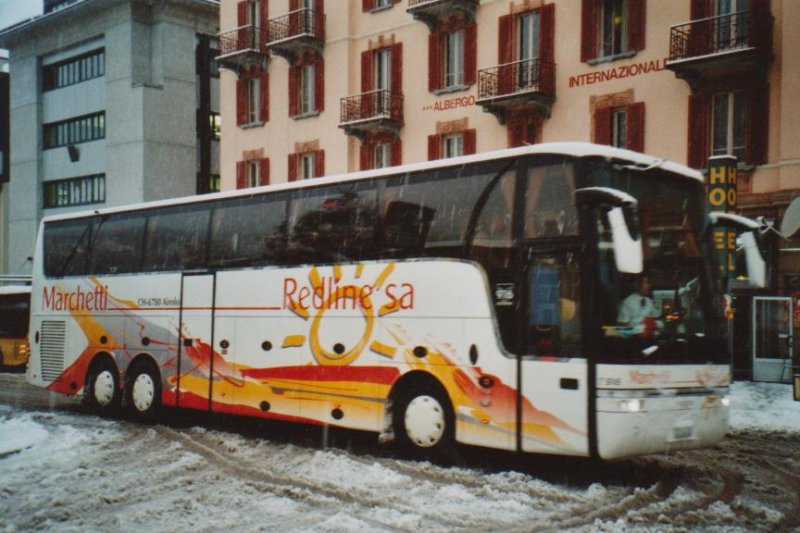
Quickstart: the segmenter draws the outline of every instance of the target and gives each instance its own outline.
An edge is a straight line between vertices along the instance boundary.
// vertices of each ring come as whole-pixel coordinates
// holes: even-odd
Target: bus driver
[[[619,325],[630,327],[632,334],[644,337],[653,337],[661,327],[656,319],[660,315],[654,304],[652,299],[649,295],[651,290],[651,283],[649,279],[646,275],[641,275],[636,282],[635,290],[621,302],[618,310],[617,321]]]

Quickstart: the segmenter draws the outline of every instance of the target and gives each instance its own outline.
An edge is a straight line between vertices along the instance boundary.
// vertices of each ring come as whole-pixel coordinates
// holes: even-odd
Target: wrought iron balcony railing
[[[227,58],[240,53],[248,52],[265,53],[266,49],[266,32],[260,28],[252,25],[245,25],[230,31],[219,34],[219,52],[218,59]]]
[[[478,74],[478,100],[491,100],[506,97],[535,93],[552,97],[555,91],[555,66],[553,62],[542,61],[537,58],[518,61],[480,70]]]
[[[359,123],[375,121],[387,121],[397,124],[401,124],[403,119],[403,94],[392,93],[388,90],[376,90],[342,98],[341,105],[340,124],[344,126]]]
[[[763,47],[768,48],[772,20],[768,13],[763,13],[751,11],[742,11],[731,14],[701,19],[678,25],[672,26],[670,32],[670,61],[676,61],[714,55],[742,49]]]
[[[310,38],[319,41],[324,41],[325,37],[325,17],[324,13],[308,8],[302,8],[279,17],[269,20],[269,29],[268,44],[271,46],[278,43],[300,37]]]

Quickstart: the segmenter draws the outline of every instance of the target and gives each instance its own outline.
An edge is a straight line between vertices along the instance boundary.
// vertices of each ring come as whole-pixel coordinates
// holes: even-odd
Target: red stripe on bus
[[[239,369],[242,375],[262,380],[275,379],[286,379],[316,381],[346,381],[375,383],[388,385],[394,382],[401,373],[397,367],[343,367],[321,366],[296,366],[294,367],[266,368],[262,369]]]

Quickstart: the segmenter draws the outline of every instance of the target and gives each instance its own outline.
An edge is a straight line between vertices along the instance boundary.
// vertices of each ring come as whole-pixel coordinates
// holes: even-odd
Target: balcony
[[[518,61],[480,70],[478,74],[478,94],[477,103],[483,107],[484,111],[491,113],[497,117],[501,124],[505,123],[509,114],[522,110],[528,111],[533,110],[540,112],[546,117],[550,116],[552,104],[555,99],[555,63],[534,59]]]
[[[764,74],[772,58],[772,32],[773,20],[768,11],[744,11],[731,14],[701,19],[670,27],[670,53],[666,68],[675,72],[676,77],[686,80],[693,87],[702,80],[736,76],[747,76],[756,73]]]
[[[218,35],[219,41],[219,54],[216,58],[219,65],[234,70],[255,66],[265,68],[268,58],[266,47],[266,32],[259,28],[252,25],[246,25]]]
[[[393,94],[388,90],[375,90],[369,92],[347,97],[341,99],[340,128],[344,129],[346,134],[355,136],[362,141],[372,134],[383,133],[398,134],[403,125],[403,94]]]
[[[309,8],[302,8],[277,18],[269,20],[269,32],[267,42],[267,49],[291,62],[299,55],[308,50],[312,50],[318,54],[322,53],[325,40],[325,14]]]
[[[429,28],[431,32],[435,31],[438,21],[448,15],[458,12],[463,13],[469,22],[474,22],[478,4],[478,0],[409,0],[409,6],[406,11],[412,15],[417,20],[424,22]]]

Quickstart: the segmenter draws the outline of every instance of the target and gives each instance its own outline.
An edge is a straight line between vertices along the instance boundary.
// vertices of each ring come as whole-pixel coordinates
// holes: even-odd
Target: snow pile
[[[25,414],[12,418],[0,418],[0,458],[5,456],[31,447],[46,440],[49,435],[48,431],[42,426],[33,420],[29,414]]]
[[[732,430],[755,429],[789,431],[800,431],[800,402],[794,401],[792,386],[786,384],[739,381],[732,384],[731,390],[732,404],[730,414],[730,425]]]

